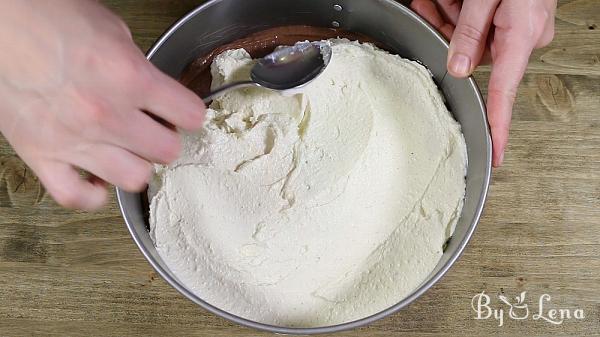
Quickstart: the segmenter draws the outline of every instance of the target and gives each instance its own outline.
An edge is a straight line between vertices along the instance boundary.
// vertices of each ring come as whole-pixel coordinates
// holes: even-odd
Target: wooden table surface
[[[504,166],[494,172],[486,209],[476,232],[463,256],[440,282],[405,310],[365,328],[343,333],[337,336],[422,336],[426,335],[465,336],[497,334],[516,335],[592,335],[600,333],[600,0],[559,1],[556,24],[556,38],[550,46],[535,53],[520,89],[514,113],[511,137]],[[113,197],[106,208],[96,213],[71,212],[57,206],[4,140],[0,138],[0,336],[55,335],[107,335],[254,336],[262,333],[235,325],[208,313],[180,295],[156,274],[138,251],[128,234]],[[139,46],[145,51],[169,25],[201,1],[149,0],[107,0],[107,4],[127,21]],[[476,320],[471,304],[472,298],[483,291],[491,297],[490,308],[505,309],[503,326],[495,319]],[[523,292],[531,313],[526,320],[510,320],[507,306],[500,303],[497,295],[504,294],[511,299]],[[538,300],[542,294],[550,294],[551,302],[544,302],[543,314],[547,317],[551,308],[570,308],[572,318],[556,325],[531,316],[538,311]],[[489,76],[489,67],[477,71],[476,77],[484,92]],[[574,309],[583,309],[584,319],[573,319]],[[514,313],[521,315],[524,309],[516,309]]]

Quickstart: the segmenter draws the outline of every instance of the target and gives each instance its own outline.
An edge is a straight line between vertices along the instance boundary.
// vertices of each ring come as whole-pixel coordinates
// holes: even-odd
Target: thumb
[[[488,35],[490,28],[499,0],[465,0],[453,35],[450,43],[448,59],[448,71],[452,76],[460,78],[469,76],[479,64],[483,55],[486,45]]]

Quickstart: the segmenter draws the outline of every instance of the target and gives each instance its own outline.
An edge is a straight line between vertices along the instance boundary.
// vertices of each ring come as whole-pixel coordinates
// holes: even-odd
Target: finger
[[[87,210],[90,211],[95,210],[103,206],[106,201],[108,195],[104,184],[96,179],[83,180],[75,168],[65,163],[50,161],[41,164],[37,167],[33,167],[42,183],[48,192],[58,203],[67,208]]]
[[[536,49],[543,48],[547,46],[551,43],[554,38],[555,31],[554,22],[553,20],[552,23],[547,25],[547,26],[544,30],[540,38],[537,42],[535,47]]]
[[[492,57],[493,61],[489,84],[487,103],[488,113],[488,118],[492,135],[493,145],[493,164],[495,168],[503,164],[504,157],[504,153],[508,140],[509,131],[513,105],[515,100],[519,84],[525,72],[528,63],[529,57],[533,49],[532,43],[523,38],[519,33],[513,31],[501,29],[497,29],[492,46]]]
[[[541,48],[545,47],[551,43],[554,37],[555,33],[555,19],[557,4],[557,0],[545,0],[543,5],[548,11],[541,11],[548,14],[542,35],[537,43],[536,48]]]
[[[152,165],[148,162],[128,151],[119,147],[109,144],[95,143],[80,149],[75,160],[74,164],[91,173],[103,180],[130,192],[138,192],[144,189],[150,177],[152,170]]]
[[[204,119],[205,110],[205,106],[202,100],[194,93],[175,80],[160,71],[152,66],[151,76],[152,82],[148,85],[149,91],[145,96],[145,104],[139,108],[161,118],[177,127],[187,130],[196,130],[201,127]]]
[[[411,8],[418,14],[422,17],[442,34],[445,38],[449,40],[452,36],[454,26],[445,21],[438,9],[433,1],[429,0],[414,0],[411,4]]]
[[[458,21],[461,9],[462,1],[458,0],[437,0],[436,2],[441,13],[444,17],[447,22],[452,23],[455,27]]]
[[[499,0],[465,0],[463,4],[459,19],[450,43],[448,58],[448,71],[452,76],[460,78],[469,76],[480,62],[486,46],[488,34]]]
[[[554,2],[554,9],[551,11],[542,33],[539,39],[536,44],[535,48],[541,48],[545,47],[551,43],[554,38],[555,32],[555,6],[556,6]]]
[[[161,124],[145,113],[141,111],[137,111],[127,115],[126,119],[115,133],[110,142],[135,154],[151,162],[166,164],[170,163],[178,158],[181,150],[181,142],[180,135],[175,131]]]

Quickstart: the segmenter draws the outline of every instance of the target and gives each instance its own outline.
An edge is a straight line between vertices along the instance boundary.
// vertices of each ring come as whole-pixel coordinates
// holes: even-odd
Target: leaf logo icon
[[[517,304],[519,305],[523,304],[525,299],[526,291],[524,291],[518,296],[514,298],[517,300]]]

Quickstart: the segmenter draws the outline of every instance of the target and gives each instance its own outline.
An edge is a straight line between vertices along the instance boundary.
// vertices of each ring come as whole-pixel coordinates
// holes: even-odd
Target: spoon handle
[[[241,81],[239,82],[235,82],[227,84],[216,89],[211,92],[205,97],[203,99],[204,103],[207,104],[211,102],[214,98],[223,94],[231,90],[242,88],[243,87],[258,86],[260,85],[252,81]]]

